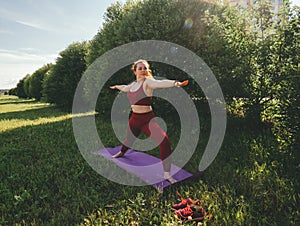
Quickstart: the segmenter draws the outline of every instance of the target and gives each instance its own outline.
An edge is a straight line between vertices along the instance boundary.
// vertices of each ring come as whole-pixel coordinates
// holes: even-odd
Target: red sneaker
[[[195,221],[203,221],[206,214],[205,210],[201,207],[203,206],[193,205],[189,206],[189,205],[184,208],[176,210],[174,212],[176,215],[183,219],[186,219],[190,221],[192,220]]]
[[[193,212],[192,217],[193,220],[198,221],[203,221],[205,216],[206,216],[206,212],[202,206],[200,205],[194,205],[190,206]]]
[[[192,200],[189,198],[185,199],[181,199],[183,200],[179,203],[177,204],[172,204],[172,207],[177,210],[183,208],[187,207],[189,205],[193,204],[193,200]]]
[[[180,217],[184,219],[191,219],[193,214],[193,211],[191,207],[189,206],[184,207],[186,208],[179,209],[174,211],[175,214]]]

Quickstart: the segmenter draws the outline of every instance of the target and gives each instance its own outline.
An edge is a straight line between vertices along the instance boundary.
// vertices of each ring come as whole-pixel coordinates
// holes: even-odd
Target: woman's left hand
[[[182,82],[175,82],[175,86],[180,87],[182,87],[188,85],[188,80],[186,80]]]

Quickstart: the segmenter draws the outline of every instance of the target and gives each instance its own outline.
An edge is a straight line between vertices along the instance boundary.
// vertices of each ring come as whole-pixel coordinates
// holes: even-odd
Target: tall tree
[[[24,84],[26,79],[29,78],[30,74],[28,74],[18,82],[15,92],[18,97],[22,98],[26,98],[28,97],[26,93],[24,88]]]
[[[278,88],[275,93],[277,107],[273,111],[273,119],[275,123],[279,123],[275,129],[277,135],[284,146],[293,147],[293,150],[296,151],[300,144],[300,68],[299,64],[300,60],[300,16],[300,7],[291,8],[288,4],[287,6],[280,16],[281,20],[277,27],[276,41],[272,49],[272,53],[274,57],[274,67],[275,72],[278,76]],[[295,152],[294,156],[297,156]]]
[[[244,83],[243,71],[243,63],[246,61],[241,61],[242,57],[237,54],[230,48],[241,41],[236,37],[233,41],[226,39],[226,35],[222,35],[223,30],[216,26],[213,20],[213,16],[222,17],[225,7],[202,1],[194,0],[181,1],[165,0],[148,0],[146,1],[128,1],[123,7],[118,3],[110,7],[106,15],[106,20],[102,28],[94,38],[92,42],[88,57],[88,63],[91,64],[100,56],[107,51],[112,49],[122,44],[142,40],[162,40],[172,42],[178,44],[191,50],[204,59],[213,70],[219,81],[227,96],[240,95],[244,95],[243,84],[239,90],[233,87]],[[156,75],[174,79],[181,79],[186,78],[186,74],[178,69],[165,64],[151,62],[152,67]],[[121,70],[119,76],[114,76],[111,81],[112,84],[123,83],[127,83],[133,80],[133,77],[126,75],[126,70]],[[198,84],[192,83],[186,89],[192,97],[204,97]],[[110,96],[105,104],[101,103],[101,107],[113,100],[112,93],[107,92],[101,96]],[[242,35],[243,24],[239,22],[237,32],[230,37],[233,37],[237,34]],[[231,31],[235,31],[237,20],[231,22]],[[245,54],[243,47],[241,47],[239,53]],[[229,45],[225,44],[230,41],[235,43]],[[233,19],[236,12],[231,12]],[[167,106],[164,111],[169,112]],[[230,73],[235,70],[234,76]],[[127,75],[130,70],[127,67]],[[236,77],[233,81],[232,76]],[[230,32],[225,33],[228,35]]]
[[[42,86],[43,81],[46,74],[50,69],[52,65],[53,64],[47,64],[37,70],[30,76],[29,81],[29,89],[28,87],[29,96],[36,99],[36,100],[40,100],[42,96],[42,91],[43,87]]]
[[[66,110],[70,110],[72,106],[75,91],[80,80],[82,75],[86,69],[86,62],[85,58],[87,53],[88,46],[88,42],[83,42],[81,43],[74,43],[69,46],[63,51],[60,54],[55,63],[47,75],[44,81],[43,88],[43,94],[45,101],[56,104],[60,107]]]

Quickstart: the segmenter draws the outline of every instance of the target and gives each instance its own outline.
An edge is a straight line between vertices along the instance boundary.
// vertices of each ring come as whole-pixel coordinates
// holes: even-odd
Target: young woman
[[[136,81],[128,85],[116,85],[109,87],[112,89],[116,89],[127,93],[128,98],[131,105],[132,113],[128,124],[125,141],[124,141],[120,152],[113,156],[115,158],[122,157],[125,153],[132,145],[142,130],[147,136],[152,138],[156,143],[160,145],[160,157],[162,161],[164,172],[164,179],[168,180],[171,184],[177,181],[170,175],[171,163],[169,156],[171,153],[171,145],[168,136],[155,120],[151,120],[155,117],[151,107],[153,90],[160,88],[167,88],[179,86],[184,86],[188,84],[187,80],[183,82],[179,82],[175,80],[156,80],[153,78],[149,63],[145,60],[141,59],[133,63],[131,69],[136,77]]]

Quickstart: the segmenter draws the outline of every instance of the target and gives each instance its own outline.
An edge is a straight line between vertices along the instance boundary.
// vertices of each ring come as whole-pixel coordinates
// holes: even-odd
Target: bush
[[[85,59],[87,52],[88,45],[87,41],[82,43],[77,43],[71,44],[68,48],[61,52],[55,63],[47,75],[44,81],[43,88],[43,99],[47,102],[56,104],[59,107],[65,110],[71,110],[75,91],[83,73],[86,69],[86,63]]]

